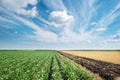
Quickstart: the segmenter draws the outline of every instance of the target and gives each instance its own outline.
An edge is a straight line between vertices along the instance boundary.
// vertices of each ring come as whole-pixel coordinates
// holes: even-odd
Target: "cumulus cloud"
[[[49,16],[49,18],[54,27],[60,27],[64,25],[68,25],[73,21],[74,17],[72,15],[68,15],[66,11],[65,10],[63,11],[52,11]]]
[[[57,40],[60,42],[67,42],[65,43],[69,42],[73,42],[86,41],[89,39],[92,39],[92,36],[88,33],[87,32],[83,34],[78,34],[72,31],[71,32],[70,26],[71,28],[72,23],[74,23],[74,16],[73,16],[69,14],[64,10],[65,11],[52,11],[49,16],[50,24],[52,26],[56,28],[63,28],[59,35],[61,36],[57,37]]]
[[[37,4],[37,0],[2,0],[0,1],[0,5],[1,5],[10,11],[14,12],[18,14],[24,15],[27,16],[25,15],[29,16],[33,16],[32,17],[36,15],[37,14],[37,10],[35,6]],[[28,5],[29,4],[34,6],[32,9],[28,10],[25,9]]]
[[[54,11],[50,13],[50,20],[55,22],[58,23],[65,23],[72,20],[73,18],[73,16],[66,14],[68,13],[64,10],[65,11]]]

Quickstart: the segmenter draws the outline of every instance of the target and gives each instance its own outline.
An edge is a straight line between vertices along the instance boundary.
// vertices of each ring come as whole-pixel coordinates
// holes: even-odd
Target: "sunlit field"
[[[103,78],[102,80],[120,80],[120,51],[59,51],[60,54],[72,60],[78,64],[79,64],[86,68],[94,73],[99,74],[99,76]]]
[[[0,0],[0,80],[120,80],[120,0]]]
[[[104,62],[109,62],[117,64],[120,64],[120,51],[62,51],[73,55],[74,55],[82,57],[91,58],[97,60],[106,61]]]
[[[19,51],[15,50],[17,51],[0,51],[0,80],[95,80],[95,79],[92,75],[81,69],[80,68],[79,66],[72,61],[59,54],[55,51],[37,51]]]

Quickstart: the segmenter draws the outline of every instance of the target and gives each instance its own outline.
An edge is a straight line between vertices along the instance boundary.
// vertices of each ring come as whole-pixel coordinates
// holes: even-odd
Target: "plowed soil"
[[[103,79],[104,80],[119,80],[120,78],[120,65],[119,64],[115,64],[107,62],[96,60],[88,58],[77,56],[73,55],[63,52],[58,51],[60,54],[72,60],[81,65],[85,67],[91,71],[100,75]]]

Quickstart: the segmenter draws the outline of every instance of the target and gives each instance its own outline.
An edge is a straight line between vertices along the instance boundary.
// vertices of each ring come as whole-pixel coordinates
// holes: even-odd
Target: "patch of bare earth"
[[[88,58],[81,57],[79,56],[73,55],[58,51],[60,54],[72,60],[86,68],[94,73],[99,74],[99,76],[103,78],[103,80],[120,80],[120,65],[119,64],[115,64],[107,62],[96,60]]]

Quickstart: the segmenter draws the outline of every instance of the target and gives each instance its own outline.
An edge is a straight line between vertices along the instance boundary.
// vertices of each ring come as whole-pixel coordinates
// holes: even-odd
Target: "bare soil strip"
[[[83,66],[95,73],[99,74],[103,79],[104,80],[114,80],[118,77],[120,77],[120,65],[118,64],[114,64],[106,62],[101,61],[88,58],[81,57],[73,55],[58,51],[60,54],[70,59]]]

